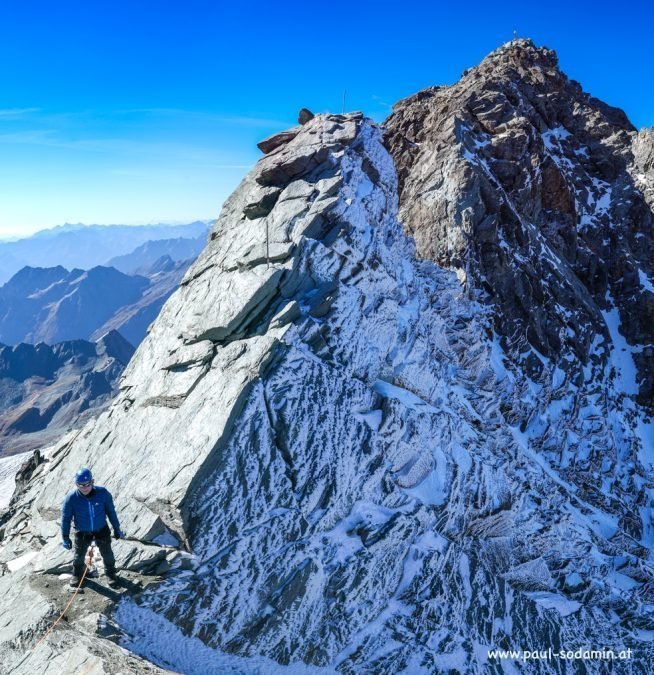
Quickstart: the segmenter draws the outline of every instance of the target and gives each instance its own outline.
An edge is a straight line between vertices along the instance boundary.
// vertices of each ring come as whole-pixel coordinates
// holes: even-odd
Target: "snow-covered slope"
[[[119,567],[164,577],[107,610],[118,643],[165,668],[184,673],[263,672],[421,673],[450,672],[573,672],[576,664],[559,661],[500,662],[487,655],[491,649],[633,649],[628,672],[647,673],[653,652],[651,439],[644,410],[633,394],[634,364],[611,309],[597,310],[597,338],[588,363],[566,371],[553,356],[532,350],[541,365],[535,374],[498,329],[497,305],[458,272],[421,257],[399,218],[397,171],[379,127],[360,115],[321,115],[265,144],[268,151],[227,202],[208,245],[169,300],[125,372],[119,396],[106,414],[48,452],[49,462],[37,468],[6,525],[0,560],[8,562],[34,551],[33,561],[0,578],[0,590],[9,600],[28,588],[34,609],[24,616],[2,606],[0,657],[21,672],[33,672],[48,654],[68,653],[55,635],[28,655],[52,611],[42,580],[64,568],[66,559],[57,549],[57,520],[63,485],[86,462],[113,493],[129,540],[115,544]],[[72,625],[83,639],[71,663],[97,664],[114,673],[125,667],[124,654],[94,635],[93,620]],[[585,664],[591,672],[601,672],[602,663]],[[147,672],[145,664],[134,662],[133,672]],[[93,651],[94,640],[111,654]]]

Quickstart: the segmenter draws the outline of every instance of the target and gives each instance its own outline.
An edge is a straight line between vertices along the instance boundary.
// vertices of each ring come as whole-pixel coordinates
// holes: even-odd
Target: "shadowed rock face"
[[[400,219],[416,241],[418,254],[459,271],[471,288],[483,290],[487,299],[497,307],[495,324],[513,353],[519,353],[537,377],[542,367],[530,351],[530,346],[559,363],[577,378],[582,366],[598,358],[605,363],[609,353],[596,347],[609,338],[601,311],[618,310],[620,332],[630,345],[651,344],[654,339],[654,293],[640,279],[654,278],[654,258],[650,246],[654,221],[643,186],[652,177],[652,133],[637,135],[623,112],[591,97],[559,70],[555,52],[518,39],[499,48],[453,86],[430,88],[398,103],[387,122],[386,143],[396,163],[399,179]],[[637,354],[639,402],[654,406],[654,365],[650,349]]]
[[[0,605],[0,659],[37,672],[45,665],[42,651],[25,655],[15,644],[34,644],[48,615],[45,581],[69,562],[58,546],[58,515],[64,486],[79,466],[87,464],[115,496],[122,523],[131,539],[115,543],[118,567],[163,578],[109,612],[124,647],[180,672],[275,672],[277,663],[327,667],[341,673],[488,672],[487,648],[574,649],[592,644],[638,652],[630,670],[645,675],[653,657],[653,453],[645,409],[636,399],[634,355],[618,330],[618,311],[600,303],[542,231],[555,220],[527,221],[508,196],[510,186],[463,154],[465,183],[458,183],[461,123],[443,118],[443,147],[424,156],[424,190],[419,190],[420,163],[409,162],[411,143],[397,135],[384,145],[383,130],[360,114],[322,115],[261,144],[265,154],[225,204],[207,246],[165,305],[128,366],[110,410],[45,452],[4,525],[0,562],[14,565],[27,551],[35,556],[26,566],[0,577],[0,592],[11,602]],[[588,339],[587,362],[562,363],[575,350],[552,343],[550,355],[510,339],[498,317],[529,323],[532,314],[547,317],[559,282],[578,313],[565,319]],[[429,239],[417,226],[411,239],[407,190],[414,189],[416,206],[439,190],[431,185],[439,152],[452,161],[441,196],[426,205],[448,211]],[[583,212],[560,164],[543,156],[546,209],[563,221]],[[458,204],[477,209],[477,193],[496,223],[488,248],[475,244],[481,225],[469,226],[469,250],[459,242]],[[481,266],[498,248],[506,254],[507,288],[482,287]],[[93,649],[95,617],[77,617],[69,631],[85,634],[77,649],[117,672],[109,657]],[[433,258],[449,239],[453,253],[439,264],[418,252],[431,241]],[[525,672],[559,673],[559,663],[536,661],[520,665]],[[15,598],[29,595],[31,612],[19,615],[10,608]],[[441,92],[432,88],[404,106],[427,105]],[[607,111],[631,145],[635,136],[616,112]],[[47,649],[58,657],[71,648],[48,638]],[[627,149],[624,171],[606,184],[614,188],[632,168]],[[545,67],[554,68],[551,52],[533,50]],[[402,189],[399,214],[397,165]],[[513,313],[521,296],[524,314]]]

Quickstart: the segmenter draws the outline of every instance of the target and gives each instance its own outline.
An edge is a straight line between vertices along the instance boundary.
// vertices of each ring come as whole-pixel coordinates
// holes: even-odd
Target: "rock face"
[[[278,664],[294,664],[300,672],[382,673],[499,672],[511,667],[488,656],[488,649],[633,649],[629,672],[646,674],[654,655],[652,430],[636,358],[646,347],[618,329],[625,321],[621,283],[612,267],[584,277],[581,256],[621,208],[634,209],[633,232],[618,224],[607,264],[646,265],[652,213],[631,176],[647,157],[622,114],[590,99],[558,72],[553,54],[521,40],[500,50],[448,91],[432,88],[401,104],[385,131],[360,114],[315,116],[300,127],[265,140],[262,159],[226,202],[205,249],[163,309],[123,375],[119,394],[107,412],[44,453],[5,519],[0,559],[12,572],[0,577],[0,591],[8,598],[29,593],[29,615],[0,606],[0,660],[18,673],[39,672],[46,659],[67,654],[58,632],[27,654],[56,610],[43,582],[68,562],[58,547],[58,517],[65,486],[79,466],[87,463],[114,494],[127,539],[115,545],[119,568],[160,576],[159,582],[105,612],[119,644],[163,667],[186,673],[275,672]],[[75,659],[98,653],[107,672],[117,672],[106,642],[82,612],[65,633],[80,634]],[[548,126],[547,107],[564,105],[556,83],[570,87],[580,103],[569,122]],[[569,152],[603,176],[581,204]],[[517,84],[500,122],[496,118],[505,62]],[[535,138],[536,114],[520,102],[520,88],[531,80],[543,121]],[[566,664],[545,660],[514,664],[523,672],[563,672]],[[477,128],[464,92],[468,79],[479,82]],[[548,323],[563,318],[573,335],[557,343]],[[502,140],[501,125],[516,129],[516,141]],[[642,239],[646,244],[627,257],[627,246]],[[543,164],[524,185],[530,162]],[[435,102],[451,95],[449,114]],[[617,166],[602,163],[603,147]],[[574,115],[590,116],[586,127]]]
[[[649,280],[654,278],[654,255],[650,246],[654,225],[651,208],[636,175],[652,176],[652,134],[637,135],[623,112],[591,97],[559,70],[554,51],[536,48],[529,40],[515,40],[490,55],[476,68],[469,69],[455,86],[427,89],[397,104],[387,123],[387,144],[395,160],[400,183],[400,218],[415,238],[419,255],[460,271],[470,286],[484,291],[489,300],[497,305],[496,326],[510,352],[522,355],[528,367],[539,372],[542,367],[530,348],[555,361],[574,378],[580,377],[581,369],[598,354],[596,340],[609,341],[602,312],[614,315],[628,346],[649,345],[654,341],[654,294]],[[636,353],[637,378],[637,401],[654,407],[654,354],[649,348]]]
[[[633,178],[636,184],[641,190],[651,209],[654,208],[654,127],[649,129],[643,130],[634,138],[633,143],[634,164],[629,167]]]
[[[86,419],[103,409],[115,393],[118,379],[135,350],[121,335],[114,331],[104,335],[95,343],[79,340],[59,343],[52,346],[41,343],[36,345],[20,344],[12,347],[0,345],[0,442],[0,457],[37,448],[54,442],[74,425],[81,426]]]

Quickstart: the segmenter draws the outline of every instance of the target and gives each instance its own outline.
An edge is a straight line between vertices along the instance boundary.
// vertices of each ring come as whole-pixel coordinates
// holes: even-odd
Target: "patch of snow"
[[[360,536],[353,531],[359,526],[364,526],[371,529],[377,529],[384,525],[394,515],[396,511],[368,502],[356,502],[347,516],[339,521],[330,531],[316,535],[327,550],[329,555],[329,562],[338,565],[344,564],[352,556],[365,546]]]
[[[12,572],[14,572],[24,567],[28,564],[38,555],[38,551],[32,551],[12,560],[8,561],[7,564],[8,569]]]
[[[610,311],[603,310],[602,313],[613,344],[610,357],[611,362],[615,369],[620,382],[620,389],[628,394],[634,394],[638,393],[636,368],[632,354],[632,350],[625,338],[619,331],[620,323],[619,310],[614,306]]]
[[[189,675],[332,675],[337,672],[330,668],[314,667],[301,662],[285,666],[265,657],[242,657],[225,653],[207,646],[198,638],[185,636],[179,628],[152,610],[137,605],[130,600],[123,600],[118,606],[114,616],[124,630],[130,631],[129,637],[121,640],[121,646],[149,660],[162,667]]]
[[[609,185],[598,199],[595,204],[595,211],[599,214],[606,213],[610,207],[612,195],[612,189]]]
[[[151,540],[155,543],[161,546],[178,547],[180,544],[179,540],[166,528],[166,531]]]
[[[558,146],[558,141],[570,137],[571,133],[561,126],[558,126],[543,133],[542,138],[545,145],[548,149],[553,149],[555,146],[555,140]]]
[[[427,402],[415,394],[407,390],[382,380],[377,380],[373,385],[372,389],[385,398],[391,398],[399,401],[408,408],[433,412],[438,412],[438,410]]]
[[[460,470],[462,475],[468,474],[472,467],[472,458],[469,452],[459,443],[454,443],[451,448],[452,456]]]
[[[569,503],[566,508],[573,514],[578,522],[588,524],[594,532],[605,539],[609,540],[615,535],[618,530],[617,517],[609,515],[593,507],[589,507],[589,513],[582,513],[581,510]]]
[[[22,454],[0,458],[0,511],[8,506],[15,489],[15,476],[22,463],[26,461],[27,455]]]
[[[572,587],[576,587],[582,584],[583,580],[581,576],[576,572],[574,572],[567,575],[565,581],[566,585]]]
[[[562,595],[557,593],[536,591],[538,592],[526,592],[525,595],[538,604],[546,609],[554,609],[562,616],[568,616],[579,610],[581,603],[576,601],[570,600],[566,598]]]
[[[639,268],[638,273],[639,271],[639,278],[641,286],[647,291],[654,293],[654,286],[651,282],[647,274],[643,270]]]
[[[409,488],[404,488],[403,491],[414,498],[427,505],[440,506],[447,500],[449,493],[448,485],[446,483],[447,474],[444,455],[441,460],[431,472],[416,486]]]
[[[434,658],[435,666],[439,669],[435,672],[456,672],[463,673],[468,671],[468,659],[466,651],[461,646],[457,646],[451,652],[445,652],[435,655]]]
[[[618,589],[621,591],[627,591],[642,585],[642,584],[631,578],[617,571],[613,571],[607,575],[607,579],[613,587]]]
[[[367,412],[362,412],[354,413],[354,417],[365,423],[370,429],[376,432],[379,428],[381,424],[382,418],[382,411],[378,409]]]

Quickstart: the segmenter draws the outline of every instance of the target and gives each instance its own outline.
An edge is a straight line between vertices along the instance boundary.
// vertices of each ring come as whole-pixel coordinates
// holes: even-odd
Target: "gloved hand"
[[[114,531],[114,537],[116,540],[120,539],[125,538],[125,535],[122,530],[118,529],[117,529],[115,530]]]
[[[66,550],[70,550],[72,547],[72,542],[70,538],[71,537],[64,537],[62,541],[62,545]]]

